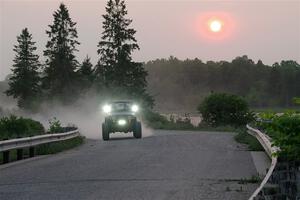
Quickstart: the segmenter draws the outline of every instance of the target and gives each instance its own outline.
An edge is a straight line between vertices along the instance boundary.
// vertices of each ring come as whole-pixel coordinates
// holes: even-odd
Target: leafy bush
[[[25,137],[37,135],[44,134],[45,132],[43,125],[39,122],[31,119],[26,118],[18,117],[12,115],[9,117],[2,117],[0,120],[0,140]]]
[[[246,124],[253,119],[253,114],[249,110],[248,104],[239,96],[222,93],[215,93],[205,98],[203,102],[198,106],[198,110],[202,115],[204,122],[212,126],[217,126],[230,125],[238,127]]]
[[[259,122],[258,121],[257,126],[267,132],[267,133],[272,139],[274,145],[280,147],[280,152],[278,152],[278,156],[292,160],[300,160],[300,115],[293,112],[289,112],[279,115],[269,113],[267,114],[261,114]]]
[[[61,126],[61,122],[56,118],[55,117],[51,120],[49,120],[49,126],[50,124],[49,131],[51,133],[60,133],[65,132],[64,128]]]

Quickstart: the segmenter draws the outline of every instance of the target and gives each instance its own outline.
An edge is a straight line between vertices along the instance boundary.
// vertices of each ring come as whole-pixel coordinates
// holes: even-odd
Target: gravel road
[[[110,141],[88,140],[80,147],[61,153],[19,163],[6,167],[0,166],[0,200],[13,199],[23,200],[28,199],[33,200],[37,199],[46,200],[81,200],[85,199],[98,200],[115,200],[119,199],[132,200],[159,200],[163,199],[174,200],[202,200],[218,199],[223,200],[242,200],[248,198],[258,185],[254,184],[239,184],[239,179],[248,178],[257,174],[250,152],[246,151],[244,147],[234,141],[234,133],[202,132],[176,131],[154,131],[153,135],[139,140],[126,136],[114,138]]]

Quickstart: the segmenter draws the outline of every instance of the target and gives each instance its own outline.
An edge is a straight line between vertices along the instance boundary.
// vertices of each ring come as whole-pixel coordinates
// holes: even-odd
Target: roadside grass
[[[70,149],[74,148],[84,143],[84,137],[80,136],[68,140],[56,142],[44,144],[40,145],[36,147],[36,154],[38,155],[42,155],[53,154],[57,153]]]
[[[252,151],[264,151],[264,149],[259,142],[254,136],[250,135],[246,132],[246,129],[241,129],[237,131],[239,133],[233,138],[238,142],[247,145],[249,150]]]
[[[54,142],[46,144],[43,144],[35,147],[35,154],[36,156],[41,155],[45,155],[58,153],[63,151],[71,149],[76,147],[79,146],[84,143],[84,137],[80,136],[78,137],[63,141]],[[17,150],[11,150],[10,153],[10,162],[16,161],[17,159]],[[25,159],[29,157],[29,148],[25,148],[24,150],[23,148],[23,159]],[[3,162],[3,154],[1,151],[0,156],[0,164],[4,163]]]

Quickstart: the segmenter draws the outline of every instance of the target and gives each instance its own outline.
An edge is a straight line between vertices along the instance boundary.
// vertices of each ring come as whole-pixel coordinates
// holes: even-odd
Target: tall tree
[[[43,54],[47,57],[45,71],[44,69],[43,87],[47,90],[47,94],[52,97],[56,97],[60,100],[64,102],[68,102],[74,95],[76,93],[77,79],[76,69],[78,65],[78,63],[74,54],[77,51],[76,46],[80,44],[77,40],[78,36],[77,37],[76,23],[71,20],[67,7],[62,3],[61,3],[58,10],[54,12],[53,16],[54,18],[53,24],[49,26],[50,30],[45,31],[48,34],[49,40],[46,45],[46,49]]]
[[[17,45],[15,45],[13,50],[16,54],[14,59],[14,63],[12,67],[12,75],[9,79],[9,88],[6,92],[7,95],[18,99],[18,107],[25,109],[34,109],[36,105],[36,101],[40,93],[40,87],[39,83],[40,79],[38,70],[40,66],[39,60],[39,56],[35,54],[36,49],[35,44],[32,40],[32,34],[29,33],[26,27],[18,37],[17,35]]]
[[[109,0],[106,7],[106,14],[103,15],[104,20],[103,25],[103,30],[101,40],[98,44],[98,53],[100,58],[96,66],[96,84],[101,88],[107,88],[111,91],[112,89],[125,92],[128,95],[137,98],[141,97],[142,99],[147,101],[150,105],[153,104],[152,98],[147,94],[146,89],[147,83],[146,79],[147,73],[143,67],[142,63],[134,62],[132,59],[132,52],[140,49],[134,36],[136,32],[133,28],[129,28],[133,20],[126,18],[127,12],[126,6],[124,0]]]
[[[93,65],[90,60],[90,57],[86,56],[86,57],[82,63],[78,71],[78,73],[80,78],[81,88],[85,90],[90,88],[94,80],[94,74]]]

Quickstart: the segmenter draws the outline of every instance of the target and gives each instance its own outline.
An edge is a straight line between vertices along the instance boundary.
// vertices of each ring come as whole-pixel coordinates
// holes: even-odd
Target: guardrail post
[[[9,162],[9,156],[10,152],[8,151],[4,151],[3,154],[3,162],[4,164]]]
[[[19,160],[23,159],[23,149],[17,149],[17,160]]]
[[[29,150],[29,157],[34,157],[35,155],[35,148],[34,147],[30,147]]]

